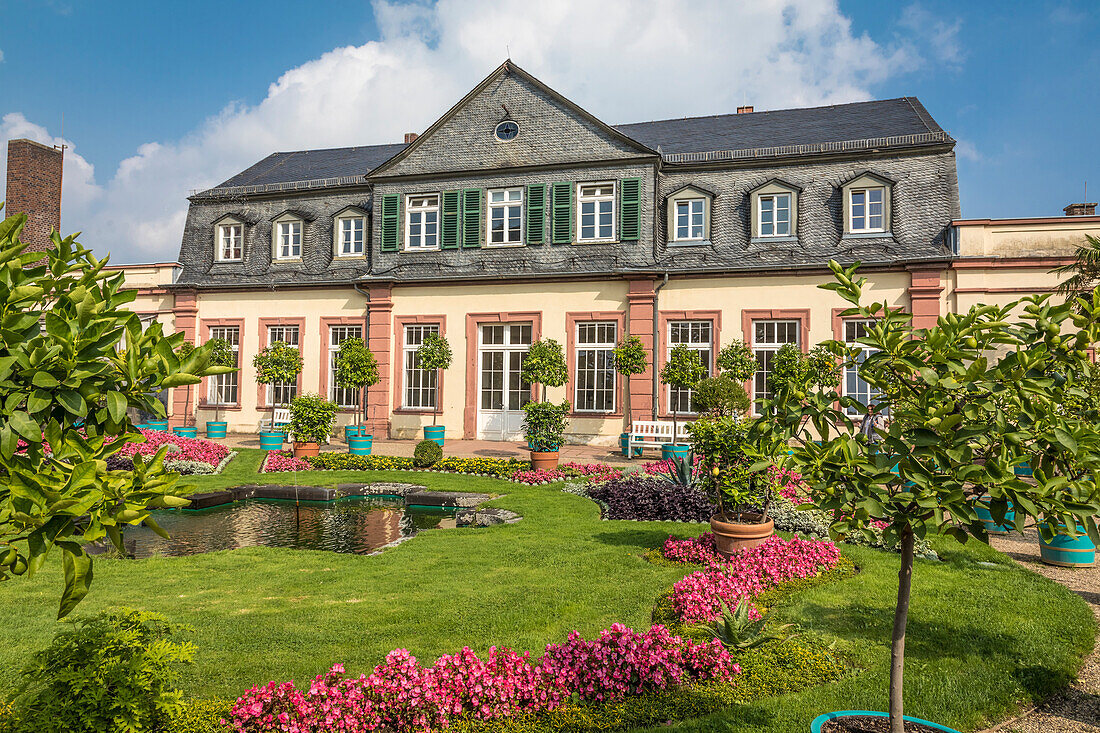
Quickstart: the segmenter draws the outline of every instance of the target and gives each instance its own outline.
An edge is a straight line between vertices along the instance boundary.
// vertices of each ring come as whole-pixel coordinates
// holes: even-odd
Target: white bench
[[[689,423],[681,422],[677,425],[676,436],[673,435],[673,425],[672,421],[636,421],[632,423],[628,438],[627,454],[629,458],[634,458],[634,448],[659,447],[665,444],[677,442],[686,438],[688,434],[686,428]]]
[[[282,429],[289,425],[290,421],[290,413],[289,408],[274,408],[273,420],[260,420],[260,432]]]

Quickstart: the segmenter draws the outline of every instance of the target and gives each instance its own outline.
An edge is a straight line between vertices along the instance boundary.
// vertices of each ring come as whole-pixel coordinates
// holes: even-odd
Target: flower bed
[[[674,613],[683,623],[700,623],[712,621],[720,616],[723,600],[732,610],[741,602],[746,602],[780,583],[797,579],[810,578],[836,566],[840,559],[839,549],[831,542],[819,540],[805,540],[797,537],[787,540],[773,536],[759,546],[736,551],[728,561],[716,553],[712,536],[708,534],[686,540],[670,537],[664,544],[662,555],[667,559],[683,562],[704,562],[708,568],[687,575],[673,586],[671,600]],[[754,608],[751,615],[759,619],[759,612]]]
[[[620,469],[616,469],[607,464],[599,463],[585,464],[574,462],[568,462],[549,470],[544,469],[532,470],[521,469],[514,472],[511,476],[511,480],[516,482],[530,485],[543,484],[577,478],[584,478],[590,484],[599,483],[620,478],[624,475]]]
[[[423,667],[404,649],[395,650],[367,676],[347,677],[341,664],[315,679],[302,691],[291,682],[273,683],[250,689],[235,702],[227,723],[236,733],[318,733],[335,730],[356,733],[375,730],[420,731],[443,728],[460,719],[496,720],[521,712],[551,711],[568,701],[609,701],[700,681],[731,681],[741,670],[717,640],[698,642],[671,635],[665,627],[657,625],[642,634],[617,623],[593,640],[585,640],[574,630],[564,643],[547,645],[544,655],[537,661],[506,648],[492,648],[484,661],[468,648],[455,655],[445,655],[429,667]]]
[[[172,470],[172,463],[183,463],[206,464],[212,473],[230,453],[230,449],[223,445],[202,439],[190,438],[162,431],[137,429],[145,438],[144,442],[134,443],[127,443],[114,455],[132,459],[133,455],[152,456],[164,445],[169,445],[169,451],[165,461],[166,468]],[[200,471],[190,470],[189,473],[196,473]],[[197,467],[189,466],[192,470]]]
[[[636,473],[586,487],[585,493],[589,497],[605,505],[605,518],[610,519],[652,521],[665,520],[688,522],[705,522],[715,513],[715,507],[704,494],[696,488],[676,485],[655,476]]]
[[[276,451],[269,451],[261,467],[261,473],[312,470],[313,466],[308,460],[294,457],[292,451],[286,450],[280,450]]]

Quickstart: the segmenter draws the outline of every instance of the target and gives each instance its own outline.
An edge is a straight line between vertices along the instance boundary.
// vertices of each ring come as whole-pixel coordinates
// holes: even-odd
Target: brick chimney
[[[404,140],[405,144],[410,144],[414,142],[418,137],[418,133],[412,132],[408,132],[404,134]]]
[[[1093,202],[1094,203],[1074,203],[1067,206],[1063,209],[1066,216],[1094,216],[1097,203]]]
[[[741,106],[737,107],[737,114],[753,113],[754,108],[751,104],[746,106]]]
[[[20,239],[27,244],[25,252],[45,252],[49,245],[51,231],[60,231],[60,215],[63,157],[63,150],[26,139],[13,139],[8,141],[6,200],[3,215],[8,216],[18,213],[26,213],[27,220]]]

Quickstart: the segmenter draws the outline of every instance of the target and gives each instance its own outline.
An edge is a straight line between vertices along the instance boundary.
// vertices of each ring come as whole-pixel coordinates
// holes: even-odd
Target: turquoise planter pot
[[[1006,534],[1015,529],[1011,523],[1014,519],[1014,511],[1010,510],[1005,514],[1005,524],[1001,525],[996,524],[987,503],[979,502],[975,508],[978,517],[982,521],[986,531],[990,534]]]
[[[285,440],[285,434],[280,432],[261,432],[259,437],[260,443],[261,450],[281,450]]]
[[[168,429],[168,420],[152,420],[147,422],[147,427],[152,430],[167,431]]]
[[[1041,561],[1048,564],[1065,567],[1091,567],[1095,565],[1095,559],[1096,547],[1086,534],[1080,534],[1076,539],[1065,534],[1058,534],[1048,543],[1040,536],[1039,540]],[[1084,533],[1084,528],[1079,523],[1078,530]]]
[[[197,427],[176,427],[171,431],[175,434],[189,438],[197,438]]]
[[[223,439],[226,437],[227,429],[227,421],[208,421],[206,424],[206,437],[209,439]]]
[[[134,427],[137,429],[144,430],[148,430],[149,428],[148,424],[146,423],[134,423]]]
[[[630,435],[627,433],[621,433],[620,436],[619,443],[622,455],[628,456],[628,443]],[[633,457],[641,457],[643,454],[643,449],[640,445],[633,448]],[[633,436],[636,438],[640,438],[642,436]]]
[[[354,435],[347,438],[348,442],[349,453],[353,455],[370,455],[372,450],[373,435]]]
[[[445,426],[424,426],[424,438],[428,440],[432,440],[437,443],[440,447],[443,447],[445,436]]]
[[[827,713],[819,716],[812,721],[811,726],[811,733],[821,733],[822,726],[826,723],[837,718],[852,716],[890,717],[887,713],[872,711],[849,710]],[[922,724],[936,730],[946,733],[960,733],[960,731],[925,720],[909,716],[904,716],[905,721]]]
[[[350,439],[353,437],[367,434],[366,428],[364,426],[350,425],[344,428],[345,441],[350,443]]]
[[[676,457],[687,457],[691,450],[689,445],[675,444],[662,444],[662,460],[667,460]]]
[[[1029,462],[1019,466],[1014,467],[1014,471],[1015,475],[1020,476],[1033,476],[1033,470]]]

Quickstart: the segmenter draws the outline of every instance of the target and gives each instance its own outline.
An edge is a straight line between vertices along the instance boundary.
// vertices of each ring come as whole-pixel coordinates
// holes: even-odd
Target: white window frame
[[[232,262],[241,261],[243,256],[244,232],[244,224],[236,221],[228,221],[217,225],[217,236],[215,246],[215,259],[219,262]],[[231,247],[231,251],[236,252],[235,256],[225,257],[225,251],[226,237],[227,231],[236,230],[235,238],[236,240],[236,247]]]
[[[280,261],[293,261],[302,259],[305,223],[301,218],[282,218],[274,222],[274,259]],[[284,255],[284,244],[287,252]]]
[[[438,370],[424,370],[417,365],[417,351],[428,333],[440,334],[440,324],[405,324],[403,328],[402,345],[403,356],[402,363],[403,374],[402,393],[402,407],[406,409],[434,411],[438,409],[437,402]],[[418,338],[410,338],[415,334]]]
[[[208,333],[208,341],[217,338],[228,342],[234,355],[237,367],[236,371],[210,376],[208,380],[207,404],[220,407],[234,407],[240,404],[240,334],[241,328],[238,324],[230,326],[210,326]],[[235,400],[223,400],[227,390],[231,390]]]
[[[495,247],[518,246],[524,244],[524,206],[525,200],[523,187],[507,187],[487,190],[486,195],[486,229],[487,237],[486,246]],[[498,242],[493,240],[494,231],[493,226],[494,213],[502,209],[504,225],[502,241]],[[510,238],[510,228],[508,224],[510,217],[511,209],[518,209],[519,224],[515,239]],[[506,200],[498,202],[493,202],[493,195],[503,193]],[[508,199],[509,194],[516,192],[520,195],[518,199]]]
[[[865,331],[877,322],[873,319],[844,319],[842,323],[844,344],[849,347],[859,347],[862,351],[858,363],[854,365],[845,365],[843,379],[843,395],[852,396],[862,401],[862,394],[849,392],[849,379],[855,379],[857,386],[861,384],[866,387],[857,391],[866,392],[867,398],[864,404],[869,404],[874,398],[873,390],[858,374],[858,364],[878,350],[858,342],[859,334],[849,335],[849,324],[854,325],[862,324]],[[855,416],[859,414],[854,408],[846,408],[846,413],[850,416]]]
[[[701,241],[705,239],[706,227],[706,202],[704,197],[676,199],[673,202],[675,209],[673,220],[674,226],[673,241]],[[686,212],[688,236],[681,237],[679,233],[681,228],[680,220],[682,205],[686,205]],[[696,227],[691,220],[697,213],[700,219],[698,226],[699,236],[691,236]],[[697,205],[698,211],[694,211]]]
[[[847,199],[848,209],[849,229],[850,233],[875,233],[887,231],[887,191],[885,186],[864,186],[849,189]],[[878,192],[880,196],[879,206],[880,210],[881,226],[877,227],[871,226],[872,215],[870,210],[872,203],[870,199],[871,192]],[[856,194],[864,194],[864,211],[862,217],[864,225],[861,229],[856,227],[855,198]]]
[[[301,329],[298,324],[267,325],[266,342],[268,346],[280,341],[300,351]],[[266,385],[265,394],[265,404],[269,406],[275,404],[281,405],[288,404],[293,397],[297,395],[297,380],[287,383],[275,383]],[[275,402],[277,390],[284,390],[288,392],[287,399]],[[292,338],[288,337],[293,334]]]
[[[776,193],[766,193],[757,195],[757,222],[758,234],[761,238],[790,237],[792,231],[791,220],[793,196],[790,192],[778,192]],[[772,219],[770,223],[773,228],[773,232],[769,234],[764,232],[764,207],[765,201],[769,201],[772,206]],[[787,213],[785,232],[779,232],[779,226],[778,213],[781,208],[785,208]],[[780,207],[778,201],[782,197],[786,197],[786,207]]]
[[[613,351],[616,346],[618,337],[618,323],[614,321],[587,321],[576,323],[574,335],[574,411],[579,413],[600,414],[614,414],[617,408],[618,375],[614,367]],[[598,407],[602,392],[605,399],[610,396],[609,406]],[[591,365],[582,365],[582,358],[591,355]],[[610,375],[610,388],[601,385],[606,379]],[[584,387],[582,397],[582,381],[589,381],[588,386]],[[593,336],[595,340],[582,341],[582,335],[586,338]],[[606,337],[610,329],[610,338]],[[599,338],[602,330],[603,338]]]
[[[713,320],[696,318],[669,321],[666,336],[666,350],[665,357],[666,363],[671,356],[671,352],[677,345],[683,345],[693,350],[701,352],[702,361],[706,369],[706,377],[712,376],[712,367],[715,351],[715,326]],[[686,400],[687,409],[676,411],[678,415],[692,415],[699,414],[693,409],[693,389],[675,389],[669,384],[666,388],[666,399],[667,411],[671,415],[674,400]],[[706,342],[692,340],[692,329],[701,330],[704,325],[708,331],[708,338]],[[686,326],[688,330],[688,341],[673,340],[673,333]]]
[[[752,332],[752,342],[751,349],[754,356],[757,360],[757,369],[753,377],[752,409],[754,414],[759,414],[758,405],[761,401],[768,398],[771,394],[767,387],[767,379],[770,373],[766,363],[769,359],[763,354],[770,353],[774,359],[775,353],[783,346],[789,343],[794,344],[797,348],[801,348],[801,321],[794,319],[754,319],[751,324]],[[787,334],[793,329],[793,340],[780,340],[779,329],[781,324]],[[765,324],[765,335],[762,341],[758,336],[758,324]],[[768,325],[772,330],[772,336],[770,340],[767,333]]]
[[[434,251],[440,249],[440,194],[435,193],[406,194],[404,245],[405,251]],[[420,215],[417,224],[420,228],[419,237],[422,243],[426,237],[430,236],[434,237],[434,244],[430,245],[419,244],[411,247],[412,232],[414,215]],[[413,207],[413,201],[422,199],[426,201],[434,199],[434,204],[419,204]],[[434,234],[428,235],[424,230],[429,226],[434,227]],[[427,222],[428,214],[434,214],[434,222]]]
[[[365,256],[367,234],[366,217],[358,214],[347,214],[336,217],[334,232],[335,244],[334,256],[338,258],[361,258]],[[345,247],[349,242],[345,240],[345,224],[350,224],[352,237],[350,243],[353,247],[351,251],[347,251]],[[358,249],[354,249],[355,242],[354,237],[356,224],[359,224],[359,236]]]
[[[576,187],[577,213],[576,230],[578,242],[609,242],[616,241],[617,231],[617,181],[601,181],[599,182],[590,182],[578,183]],[[600,236],[600,225],[599,220],[601,204],[610,202],[610,213],[611,217],[610,232],[609,236]],[[593,203],[593,228],[595,237],[583,237],[583,224],[584,218],[583,207],[585,203]],[[597,186],[601,191],[598,195],[582,195],[583,190]],[[605,193],[601,190],[605,187],[610,187],[610,193]]]
[[[328,399],[336,403],[339,409],[360,409],[359,403],[361,390],[337,387],[335,377],[336,359],[342,341],[349,338],[363,338],[363,326],[356,324],[337,324],[328,326]],[[349,393],[354,395],[353,401],[348,402],[343,400]],[[340,338],[336,338],[339,333]]]

